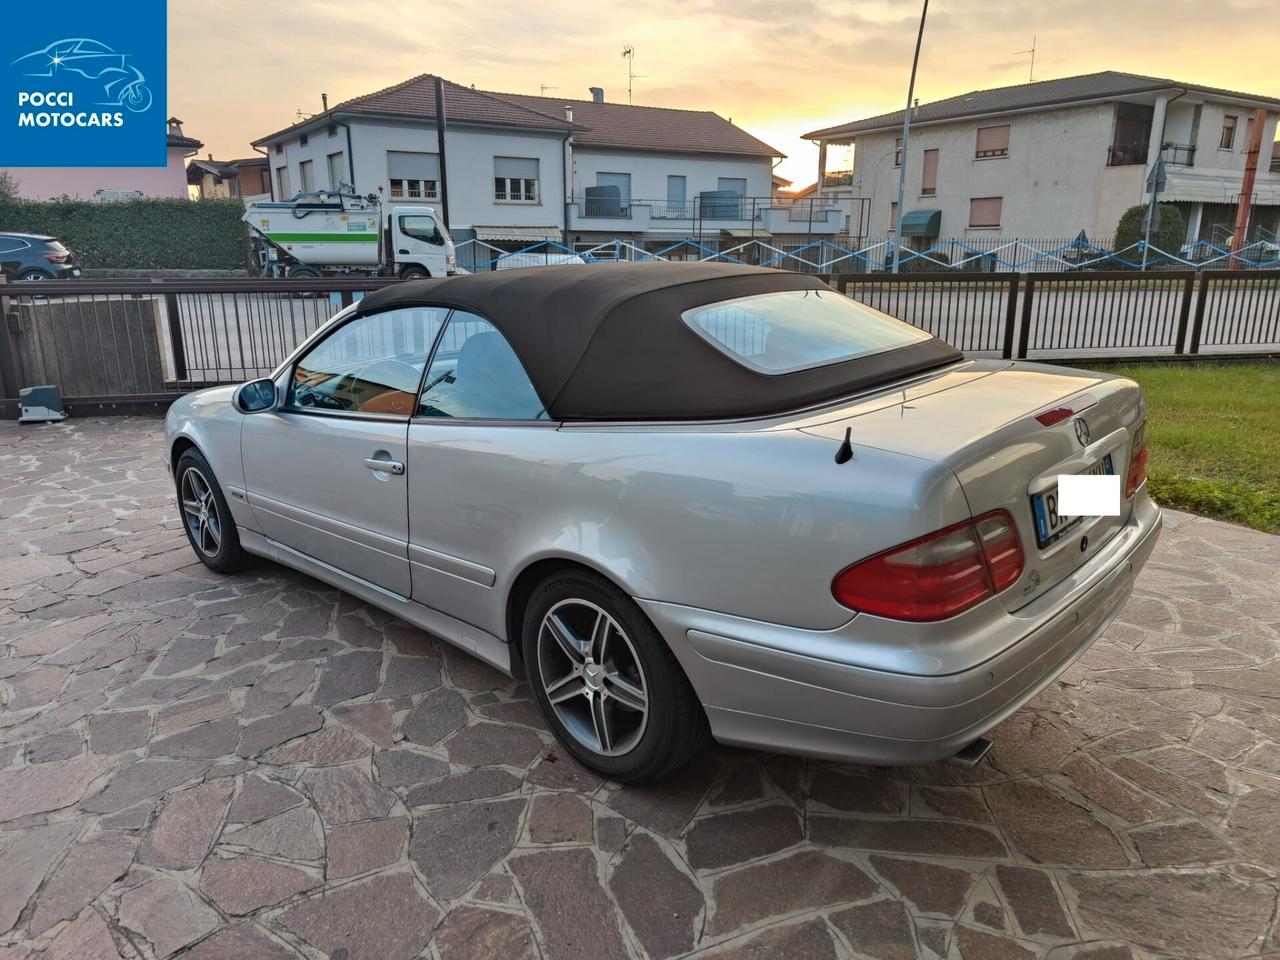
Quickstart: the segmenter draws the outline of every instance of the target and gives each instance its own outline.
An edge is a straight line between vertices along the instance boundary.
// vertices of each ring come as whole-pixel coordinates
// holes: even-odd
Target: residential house
[[[913,107],[908,148],[903,235],[922,245],[934,238],[1073,238],[1082,230],[1092,237],[1111,237],[1124,210],[1151,198],[1145,187],[1157,158],[1163,159],[1167,178],[1159,200],[1176,204],[1185,214],[1189,239],[1225,240],[1233,229],[1253,119],[1261,109],[1263,129],[1250,237],[1273,236],[1280,223],[1280,153],[1273,153],[1280,99],[1119,72],[1105,72],[974,92]],[[819,192],[832,199],[861,198],[870,204],[868,236],[885,236],[897,221],[897,186],[902,163],[902,110],[807,133],[805,138],[819,143]],[[826,170],[829,147],[853,146],[851,170]]]
[[[203,146],[202,142],[183,133],[181,120],[171,116],[167,122],[167,165],[163,167],[95,167],[27,168],[9,168],[16,182],[18,195],[26,199],[45,200],[66,196],[86,200],[111,200],[153,197],[188,198],[185,161]]]
[[[260,199],[271,195],[271,177],[267,158],[262,156],[226,161],[216,161],[211,153],[206,159],[192,158],[187,165],[187,184],[197,199],[224,198]]]
[[[447,178],[448,225],[456,240],[476,239],[495,249],[516,249],[545,239],[585,247],[616,238],[653,250],[689,237],[769,236],[784,227],[801,233],[808,225],[791,223],[788,209],[772,198],[772,168],[780,153],[713,112],[607,103],[602,89],[592,88],[592,100],[489,92],[444,81],[445,163],[441,165],[436,124],[435,76],[423,75],[371,94],[357,97],[254,142],[270,159],[273,195],[279,198],[351,182],[359,194],[377,194],[389,202],[443,205],[441,179]],[[818,229],[835,230],[835,217],[817,224]]]

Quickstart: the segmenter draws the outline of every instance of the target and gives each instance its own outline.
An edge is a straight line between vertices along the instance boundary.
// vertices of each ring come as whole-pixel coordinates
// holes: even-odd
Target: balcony
[[[685,202],[645,199],[610,199],[574,197],[569,204],[569,229],[628,234],[650,232],[693,234],[724,230],[745,231],[760,235],[804,233],[835,234],[844,229],[845,213],[840,204],[824,198],[744,197],[712,193]]]
[[[854,185],[854,170],[847,170],[845,171],[836,171],[824,173],[822,180],[822,187],[850,187]]]
[[[1112,144],[1108,149],[1107,167],[1141,165],[1147,162],[1149,145],[1147,140],[1136,142]]]
[[[1167,165],[1187,167],[1193,167],[1196,153],[1196,146],[1189,144],[1181,144],[1169,142],[1162,143],[1161,157]]]

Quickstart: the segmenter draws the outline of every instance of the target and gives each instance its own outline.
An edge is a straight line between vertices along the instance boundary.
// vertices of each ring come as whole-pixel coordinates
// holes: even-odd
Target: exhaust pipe
[[[948,759],[947,763],[966,768],[974,768],[984,759],[993,746],[993,742],[981,736],[964,747]]]

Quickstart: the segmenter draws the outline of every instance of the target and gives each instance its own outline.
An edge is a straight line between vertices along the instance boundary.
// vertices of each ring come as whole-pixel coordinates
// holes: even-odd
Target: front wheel
[[[197,556],[207,567],[221,573],[233,573],[245,569],[249,559],[240,546],[238,532],[225,497],[207,460],[194,448],[184,452],[179,459],[175,473],[181,517],[188,540]]]
[[[410,266],[400,270],[400,279],[411,280],[430,278],[430,274],[425,268],[418,266]]]
[[[691,759],[707,743],[707,722],[686,675],[660,635],[631,599],[606,580],[585,570],[552,576],[534,592],[524,614],[522,644],[529,680],[537,704],[558,739],[576,759],[610,779],[627,783],[649,782],[663,777]]]

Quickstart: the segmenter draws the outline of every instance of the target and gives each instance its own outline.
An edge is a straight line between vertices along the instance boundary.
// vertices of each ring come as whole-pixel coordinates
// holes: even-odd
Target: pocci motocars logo
[[[1077,417],[1074,422],[1075,435],[1082,446],[1088,446],[1090,439],[1090,429],[1083,417]]]
[[[0,82],[3,86],[0,126],[0,166],[165,166],[168,161],[164,109],[166,46],[166,8],[164,0],[131,0],[127,27],[114,4],[81,0],[64,0],[59,5],[59,22],[75,27],[75,35],[37,37],[32,29],[9,29],[0,36]]]

